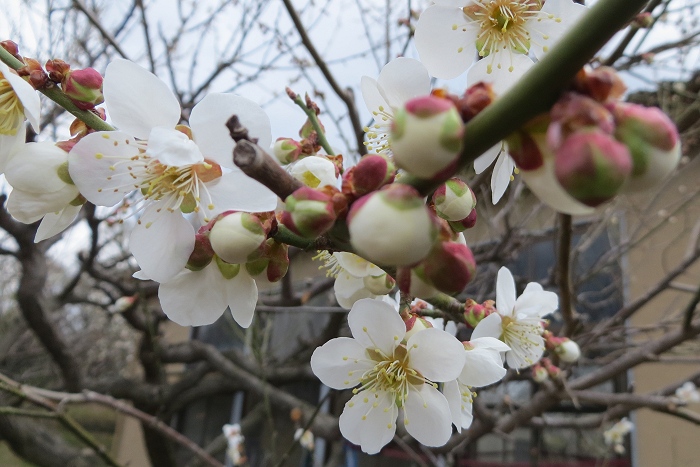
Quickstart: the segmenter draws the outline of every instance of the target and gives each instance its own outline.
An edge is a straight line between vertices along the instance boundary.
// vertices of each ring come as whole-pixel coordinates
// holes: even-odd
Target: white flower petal
[[[467,82],[469,86],[482,82],[490,83],[494,92],[497,96],[501,96],[513,86],[535,63],[526,55],[514,53],[508,53],[504,51],[492,54],[478,61],[471,66],[467,75]]]
[[[339,305],[344,308],[351,309],[355,302],[361,299],[368,298],[376,298],[376,295],[373,294],[365,287],[363,279],[341,271],[338,275],[334,284],[334,292]]]
[[[192,271],[184,269],[172,279],[160,284],[158,294],[162,309],[169,319],[183,326],[194,326],[207,325],[213,323],[223,314],[227,305],[222,288],[225,280],[218,270],[217,265],[213,262],[201,271]]]
[[[462,383],[468,386],[479,387],[487,386],[501,380],[506,375],[506,370],[503,366],[499,351],[494,350],[478,349],[464,351],[466,355],[465,365],[458,379]]]
[[[367,108],[370,112],[379,112],[380,108],[388,112],[393,115],[393,110],[379,90],[377,81],[372,78],[364,75],[361,79],[361,90],[364,102]],[[373,114],[374,119],[379,118]]]
[[[73,147],[68,156],[70,176],[84,197],[94,204],[104,206],[112,206],[121,201],[126,194],[136,189],[140,182],[129,175],[128,164],[118,164],[118,159],[127,160],[140,153],[133,138],[122,132],[98,132],[87,135],[83,138]]]
[[[393,439],[396,428],[397,409],[392,394],[385,391],[378,391],[373,393],[366,391],[362,391],[351,398],[344,408],[339,420],[339,426],[342,436],[352,443],[359,445],[366,454],[376,454]]]
[[[269,118],[263,109],[256,103],[246,98],[232,94],[214,93],[208,95],[193,108],[190,118],[190,123],[193,133],[194,139],[205,158],[213,161],[224,167],[233,168],[233,150],[235,145],[225,124],[235,113],[243,125],[248,129],[250,136],[259,139],[258,145],[265,149],[269,147],[272,141],[271,126]]]
[[[423,445],[430,446],[441,446],[447,443],[452,433],[452,418],[449,405],[444,395],[430,384],[423,384],[417,388],[411,386],[404,408],[405,416],[404,422],[407,432]]]
[[[464,347],[457,339],[450,334],[442,330],[434,328],[430,328],[415,333],[408,341],[406,345],[409,352],[409,366],[420,372],[426,378],[435,382],[442,382],[455,379],[460,373],[464,364]]]
[[[442,392],[448,402],[452,420],[452,422],[456,427],[458,432],[461,433],[462,423],[462,404],[461,395],[458,382],[455,380],[444,383]]]
[[[498,158],[492,174],[491,182],[492,198],[492,203],[495,205],[505,193],[510,183],[513,170],[515,165],[511,157],[506,152],[502,152]]]
[[[502,327],[502,317],[497,313],[492,313],[492,314],[481,320],[472,333],[472,340],[487,337],[499,338],[503,332]]]
[[[40,133],[40,100],[38,92],[23,78],[12,71],[4,62],[0,62],[0,71],[11,86],[24,108],[24,114],[27,119],[36,133]]]
[[[438,78],[449,79],[457,77],[467,69],[473,62],[476,56],[475,42],[478,31],[471,24],[467,24],[463,12],[458,8],[435,5],[428,8],[422,13],[416,26],[415,37],[415,44],[421,60],[430,74]]]
[[[10,194],[7,203],[7,210],[15,219],[23,223],[28,224],[35,222],[48,213],[57,212],[62,210],[73,200],[78,196],[78,192],[74,185],[64,185],[64,188],[55,192],[43,193],[34,193],[26,192],[20,189],[14,189]]]
[[[18,129],[16,135],[0,135],[0,173],[4,172],[7,163],[18,150],[25,144],[26,136],[26,126],[18,120]]]
[[[311,366],[312,370],[322,383],[334,389],[344,389],[353,387],[359,384],[363,373],[373,367],[375,363],[368,359],[364,348],[356,339],[341,337],[332,339],[314,351],[311,358]]]
[[[361,278],[370,275],[378,275],[385,274],[383,270],[377,266],[361,257],[352,253],[344,252],[335,252],[332,256],[337,260],[338,264],[350,274]]]
[[[530,21],[525,25],[525,29],[529,32],[533,40],[531,42],[531,49],[535,54],[538,59],[542,59],[543,55],[553,47],[573,25],[586,13],[587,7],[569,0],[547,0],[541,10],[542,16],[542,21]],[[553,15],[551,19],[547,17]]]
[[[475,173],[478,174],[482,173],[495,161],[498,156],[504,149],[503,142],[499,142],[481,155],[475,159],[474,164]]]
[[[156,127],[151,130],[148,139],[148,147],[147,154],[165,165],[179,167],[187,165],[196,164],[205,160],[196,143],[188,138],[188,136],[181,132],[172,128],[162,127]]]
[[[378,349],[388,356],[393,354],[393,350],[401,341],[406,333],[405,324],[395,309],[385,302],[372,299],[361,299],[354,304],[348,316],[348,324],[352,334],[365,348]]]
[[[501,267],[498,271],[496,289],[496,310],[503,316],[512,316],[514,307],[516,300],[516,290],[514,278],[509,270],[505,267]]]
[[[430,83],[431,79],[425,66],[419,61],[411,58],[399,57],[386,64],[381,71],[377,80],[379,91],[384,97],[389,105],[394,108],[402,107],[407,101],[413,98],[429,94],[431,88]]]
[[[558,307],[558,297],[556,293],[547,291],[530,289],[528,292],[527,288],[520,297],[516,300],[515,309],[515,313],[518,315],[541,318],[554,312]]]
[[[122,131],[139,139],[147,139],[152,129],[159,126],[172,128],[179,123],[181,110],[179,103],[176,97],[163,81],[140,66],[130,61],[122,59],[116,59],[107,66],[103,86],[106,107],[114,125]]]
[[[252,212],[262,212],[274,210],[277,206],[277,196],[263,185],[238,170],[233,172],[225,174],[220,178],[213,182],[205,184],[214,205],[214,209],[210,213],[214,215],[229,210]],[[202,205],[204,208],[204,199]]]
[[[67,183],[58,177],[58,168],[68,162],[68,153],[51,142],[42,142],[40,143],[29,143],[21,146],[7,164],[5,168],[5,175],[7,180],[13,187],[29,192],[42,193],[53,192],[63,189]]]
[[[129,245],[132,253],[138,264],[148,277],[159,282],[167,282],[183,270],[194,248],[195,236],[194,228],[182,215],[179,211],[171,212],[166,209],[162,209],[161,203],[154,203],[145,210],[140,220],[131,233]]]
[[[488,337],[474,338],[472,335],[472,339],[469,342],[474,349],[479,349],[494,350],[498,352],[504,352],[510,350],[510,349],[507,345],[497,338],[493,337]]]
[[[225,298],[234,319],[241,327],[248,328],[252,322],[258,297],[258,291],[256,282],[246,271],[243,264],[238,274],[232,279],[225,279],[222,285]]]
[[[34,242],[37,243],[53,236],[61,232],[71,225],[73,221],[77,218],[79,213],[82,208],[82,205],[76,206],[68,205],[62,210],[56,213],[48,213],[45,215],[36,232]]]

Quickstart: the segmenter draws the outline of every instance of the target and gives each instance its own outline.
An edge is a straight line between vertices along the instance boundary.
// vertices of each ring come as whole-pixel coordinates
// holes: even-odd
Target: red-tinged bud
[[[632,26],[639,28],[650,28],[654,23],[654,19],[651,12],[642,12],[635,16],[632,22]]]
[[[510,135],[506,140],[509,155],[511,156],[520,170],[527,171],[533,171],[541,168],[544,164],[543,144],[551,120],[547,114],[542,114],[529,122],[519,130]]]
[[[45,68],[48,73],[48,76],[51,81],[57,83],[61,83],[66,75],[70,69],[70,65],[64,61],[60,59],[54,59],[46,61]]]
[[[555,174],[560,184],[572,197],[586,205],[594,207],[614,197],[628,178],[632,170],[632,160],[629,152],[626,147],[604,132],[596,130],[578,132],[571,135],[566,139],[557,152],[555,162]]]
[[[205,268],[212,260],[215,254],[213,249],[209,240],[209,231],[203,226],[195,236],[195,244],[194,249],[190,256],[186,265],[186,268],[193,271],[199,271]]]
[[[347,218],[351,245],[364,257],[375,264],[382,265],[408,266],[418,263],[430,252],[437,234],[432,215],[417,190],[407,185],[399,184],[391,184],[376,192],[368,194],[353,203]]]
[[[678,164],[681,155],[680,146],[680,138],[675,124],[659,109],[655,107],[644,107],[636,104],[618,103],[612,108],[617,124],[615,135],[616,139],[624,144],[629,150],[632,157],[633,167],[629,185],[624,188],[632,190],[644,190],[657,184],[672,172]]]
[[[267,240],[264,256],[268,261],[266,272],[267,280],[274,283],[279,281],[287,274],[289,266],[288,245],[283,243],[280,243],[271,238]]]
[[[464,123],[470,120],[493,102],[496,96],[490,83],[479,82],[468,88],[463,97],[455,103]]]
[[[390,145],[397,166],[418,177],[429,179],[441,175],[447,170],[455,168],[457,159],[462,148],[463,122],[455,106],[450,100],[429,96],[424,96],[409,100],[404,107],[397,111],[391,126]]]
[[[553,379],[558,379],[561,375],[561,369],[554,365],[550,360],[545,358],[541,362],[547,371],[550,378]]]
[[[439,187],[434,193],[432,197],[436,212],[438,216],[449,221],[460,221],[467,217],[476,206],[476,198],[471,190],[464,181],[457,178],[452,178]]]
[[[587,95],[599,102],[604,103],[619,99],[623,96],[627,88],[615,69],[611,67],[602,66],[595,69],[591,69],[585,68],[578,73],[575,79],[574,87],[577,91]]]
[[[313,125],[310,120],[307,119],[306,121],[301,128],[299,132],[300,137],[305,139],[312,135],[312,133],[316,133],[316,131]],[[319,120],[318,124],[319,123],[321,130],[325,132],[325,129]]]
[[[69,129],[70,134],[78,139],[90,133],[95,132],[95,130],[90,127],[82,121],[78,119],[74,119]],[[92,113],[96,114],[100,118],[104,121],[106,121],[106,113],[105,109],[101,108],[92,109]]]
[[[454,242],[441,242],[433,248],[431,252],[421,263],[426,279],[442,292],[452,295],[461,292],[473,278],[476,272],[476,264],[473,254],[467,245]]]
[[[340,177],[344,172],[343,161],[343,155],[341,154],[337,154],[335,155],[325,155],[326,158],[334,164],[336,172],[336,177]]]
[[[245,212],[233,212],[218,217],[211,228],[209,239],[214,252],[224,261],[231,264],[246,263],[258,258],[261,253],[261,247],[266,240],[267,232],[258,218],[253,214]]]
[[[19,54],[19,50],[18,46],[14,41],[8,40],[3,40],[5,41],[0,41],[0,46],[2,47],[17,59],[22,60],[21,56]]]
[[[403,317],[404,322],[406,327],[406,334],[404,339],[408,340],[416,333],[426,329],[432,328],[433,326],[431,323],[421,316],[413,313],[409,313],[407,317]]]
[[[30,58],[23,58],[25,66],[17,71],[18,75],[28,77],[28,82],[36,89],[44,88],[49,80],[48,76],[38,61]]]
[[[496,312],[494,300],[488,300],[480,304],[471,299],[467,299],[465,302],[464,313],[465,322],[471,327],[475,329],[479,322],[489,315]]]
[[[538,362],[531,368],[531,372],[532,378],[535,382],[539,383],[543,383],[549,379],[549,373],[545,367]]]
[[[431,284],[426,280],[423,268],[419,266],[414,268],[405,267],[397,269],[397,283],[401,291],[405,294],[424,299],[430,299],[440,292]]]
[[[282,137],[277,139],[273,146],[273,153],[280,163],[284,165],[297,161],[300,155],[301,155],[302,149],[301,143],[291,138],[284,138]]]
[[[62,89],[75,105],[82,110],[89,110],[104,102],[104,97],[102,92],[103,78],[93,67],[80,70],[70,70],[64,77],[62,84]]]
[[[452,229],[456,232],[462,232],[475,226],[477,219],[477,212],[475,208],[474,208],[467,217],[459,221],[450,221],[449,224]]]
[[[396,174],[396,169],[392,161],[382,155],[370,154],[361,158],[357,165],[348,170],[343,177],[343,192],[356,197],[362,196],[376,190],[389,183],[392,183]]]
[[[281,215],[281,223],[298,235],[311,239],[318,237],[328,231],[333,225],[337,217],[334,209],[333,198],[324,192],[307,187],[301,187],[285,199],[286,206]]]
[[[571,134],[583,129],[594,128],[605,133],[612,134],[616,128],[612,113],[603,105],[590,97],[571,92],[564,95],[552,108],[550,112],[551,122],[547,131],[547,142],[550,148],[556,151]]]

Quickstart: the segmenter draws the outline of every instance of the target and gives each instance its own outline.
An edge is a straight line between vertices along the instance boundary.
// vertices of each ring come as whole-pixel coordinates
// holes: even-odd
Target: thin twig
[[[565,336],[571,336],[576,328],[578,320],[573,307],[573,289],[571,275],[571,266],[570,262],[571,254],[572,232],[572,216],[568,214],[559,214],[560,223],[559,227],[557,277],[557,282],[559,289],[559,308],[563,318],[564,326],[562,333]]]

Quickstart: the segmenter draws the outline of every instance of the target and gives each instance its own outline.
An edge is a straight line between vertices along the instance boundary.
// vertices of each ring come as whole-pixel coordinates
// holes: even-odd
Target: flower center
[[[24,108],[20,100],[9,82],[0,71],[0,134],[5,135],[16,135],[19,128],[24,119]]]
[[[145,199],[157,200],[169,199],[168,210],[180,209],[184,213],[198,212],[202,197],[203,184],[221,177],[222,173],[221,168],[218,164],[205,161],[201,163],[177,167],[164,165],[154,159],[149,158],[148,162],[144,167],[146,175],[142,180],[141,191]],[[215,209],[209,198],[208,210]]]
[[[377,363],[374,367],[366,372],[361,379],[361,386],[353,390],[355,394],[361,391],[368,390],[373,392],[382,391],[392,393],[398,407],[402,407],[408,395],[410,385],[419,386],[425,383],[433,384],[425,378],[417,371],[408,366],[409,356],[409,351],[403,343],[395,348],[392,355],[388,356],[384,354],[378,349],[366,349],[369,358]]]
[[[507,50],[512,53],[527,54],[530,48],[530,34],[525,26],[528,21],[538,16],[541,7],[538,1],[508,0],[477,0],[472,6],[462,8],[464,13],[472,22],[476,22],[479,30],[476,46],[480,56],[484,57],[501,50]]]

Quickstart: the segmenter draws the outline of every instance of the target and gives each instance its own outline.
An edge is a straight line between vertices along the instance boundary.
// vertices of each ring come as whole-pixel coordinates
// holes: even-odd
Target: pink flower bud
[[[48,73],[48,76],[50,80],[57,83],[61,83],[66,75],[70,69],[70,65],[64,61],[60,59],[54,59],[48,60],[45,64],[45,68]]]
[[[211,228],[209,238],[213,250],[221,259],[231,264],[245,263],[260,256],[260,249],[266,239],[267,233],[259,219],[253,214],[242,212],[232,212],[217,219]]]
[[[194,249],[190,256],[186,265],[186,268],[193,271],[199,271],[205,268],[211,261],[215,254],[211,246],[209,239],[209,233],[208,226],[203,226],[195,236],[195,244]]]
[[[488,300],[480,304],[471,299],[466,299],[465,306],[464,316],[466,323],[471,327],[475,329],[479,322],[492,313],[496,312],[494,300]]]
[[[419,193],[409,185],[392,184],[379,191],[364,196],[353,204],[347,218],[351,244],[363,257],[378,265],[406,266],[418,263],[430,252],[437,235],[437,231],[430,212]]]
[[[423,96],[408,101],[403,108],[397,111],[391,126],[390,145],[397,166],[418,177],[430,179],[455,169],[459,154],[462,148],[463,122],[455,106],[450,100],[431,96]]]
[[[303,237],[312,239],[317,237],[328,231],[333,225],[336,219],[336,215],[333,204],[333,198],[327,194],[318,190],[308,187],[301,187],[285,199],[286,206],[281,215],[281,223],[295,233]]]
[[[437,215],[449,221],[460,221],[468,217],[476,205],[476,198],[471,190],[466,183],[457,178],[452,178],[439,187],[434,193],[432,199]]]
[[[122,313],[128,310],[136,303],[138,299],[138,295],[131,296],[123,296],[117,299],[114,304],[109,307],[109,311],[113,313]]]
[[[617,124],[615,135],[616,139],[626,145],[632,157],[633,167],[630,182],[626,188],[633,190],[644,190],[657,184],[675,169],[681,157],[679,133],[675,125],[660,109],[653,107],[644,107],[639,105],[626,103],[618,103],[612,108]]]
[[[8,40],[3,40],[5,41],[0,41],[0,47],[4,48],[4,49],[16,58],[20,58],[17,42],[16,44],[14,41]]]
[[[535,382],[539,383],[543,383],[549,379],[549,373],[546,368],[539,363],[536,363],[531,369],[532,378]]]
[[[613,67],[602,66],[595,69],[585,68],[578,73],[574,82],[574,87],[577,91],[587,95],[599,102],[604,103],[621,98],[626,90],[626,86]]]
[[[550,110],[551,122],[547,130],[547,142],[550,148],[557,151],[569,135],[582,129],[595,128],[604,133],[613,134],[615,127],[613,116],[607,108],[592,98],[571,92],[562,97]]]
[[[343,192],[358,197],[362,196],[376,190],[389,183],[393,182],[396,173],[396,169],[392,161],[381,155],[373,154],[369,154],[361,158],[357,165],[348,170],[343,177]]]
[[[411,337],[416,333],[426,329],[432,328],[433,326],[430,322],[418,314],[410,313],[407,318],[405,317],[403,318],[406,326],[406,334],[403,338],[407,340]]]
[[[299,157],[302,151],[301,144],[297,141],[290,138],[284,138],[282,137],[277,139],[273,146],[273,155],[284,165],[289,164],[296,161]]]
[[[456,232],[462,232],[467,229],[469,229],[475,226],[477,219],[477,212],[475,208],[474,208],[467,217],[459,221],[450,221],[449,224],[452,229]]]
[[[421,263],[426,279],[442,292],[452,295],[461,292],[474,277],[476,270],[476,264],[472,253],[468,246],[454,242],[440,242]]]
[[[271,238],[267,240],[265,247],[264,258],[267,260],[266,277],[269,282],[276,282],[282,279],[287,274],[289,266],[288,245],[278,242]]]
[[[76,106],[82,110],[89,110],[100,104],[104,101],[102,90],[103,78],[93,67],[80,70],[70,70],[66,73],[62,82],[62,89],[67,96],[71,99]]]
[[[626,147],[615,140],[607,134],[598,130],[576,132],[566,139],[557,152],[555,162],[555,172],[557,179],[563,188],[575,199],[589,206],[596,206],[610,199],[616,195],[632,171],[632,160]]]

